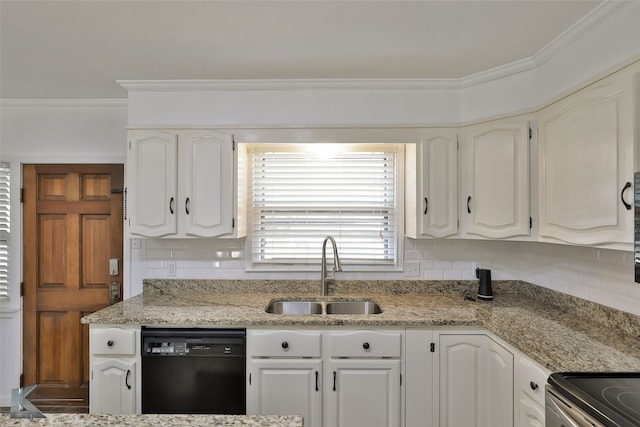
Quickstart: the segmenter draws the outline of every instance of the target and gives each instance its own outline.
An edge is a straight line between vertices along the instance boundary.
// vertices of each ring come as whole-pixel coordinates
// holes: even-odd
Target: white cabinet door
[[[212,237],[233,233],[233,188],[234,184],[233,173],[233,164],[232,139],[231,134],[213,131],[197,132],[180,133],[180,147],[179,182],[181,230],[184,234],[191,236]]]
[[[176,213],[177,205],[177,134],[169,132],[149,131],[141,131],[129,133],[129,142],[127,164],[127,181],[126,214],[129,219],[129,232],[134,235],[153,237],[165,236],[177,233],[177,217]]]
[[[461,148],[461,215],[464,235],[492,238],[510,238],[520,236],[528,236],[530,232],[529,154],[529,120],[514,121],[510,120],[501,120],[485,124],[473,126],[463,129],[463,142]]]
[[[254,359],[248,363],[250,379],[247,390],[247,413],[258,415],[288,415],[295,414],[304,416],[304,425],[312,427],[322,427],[322,361],[305,359]]]
[[[439,238],[456,235],[458,231],[458,137],[454,130],[427,131],[419,144],[409,146],[407,150],[407,235],[414,238],[427,237],[435,237]]]
[[[119,359],[113,358],[107,359],[95,358],[91,368],[90,395],[90,403],[91,413],[126,414],[132,414],[136,413],[136,391],[137,387],[136,374],[136,363],[134,359],[120,358]]]
[[[396,427],[400,425],[400,360],[333,359],[328,362],[324,380],[325,388],[325,426],[344,427],[360,426],[375,427]]]
[[[636,119],[634,115],[634,91],[635,79],[631,76],[611,81],[604,81],[580,91],[542,110],[539,115],[539,236],[570,243],[592,245],[609,244],[631,244],[633,240],[633,182],[634,130]]]
[[[485,335],[439,334],[439,423],[441,427],[480,427],[513,426],[513,355]]]

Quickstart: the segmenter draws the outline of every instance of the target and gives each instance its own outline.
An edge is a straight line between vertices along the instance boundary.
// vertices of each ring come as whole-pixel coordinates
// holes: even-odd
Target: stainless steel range
[[[546,427],[640,427],[640,372],[632,373],[554,373],[549,377],[546,392]]]

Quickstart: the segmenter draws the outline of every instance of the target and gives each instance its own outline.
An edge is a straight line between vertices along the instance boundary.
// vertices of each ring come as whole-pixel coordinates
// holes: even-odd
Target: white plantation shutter
[[[10,188],[9,163],[1,163],[0,166],[0,299],[8,299],[9,295],[8,290],[8,269],[9,247],[10,217]]]
[[[321,150],[298,151],[305,145],[285,146],[268,146],[254,145],[252,155],[252,259],[254,264],[265,263],[278,264],[315,263],[320,261],[323,240],[328,234],[336,238],[342,264],[375,265],[395,265],[397,240],[396,231],[396,150],[393,145],[369,146],[367,151],[355,151],[355,145],[336,144],[329,147],[323,145]]]

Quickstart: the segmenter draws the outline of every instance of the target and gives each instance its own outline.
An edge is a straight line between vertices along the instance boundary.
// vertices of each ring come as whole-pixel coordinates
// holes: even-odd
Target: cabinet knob
[[[108,340],[107,343],[108,347],[112,347],[114,343],[114,341],[112,340]]]
[[[529,384],[531,389],[535,391],[536,390],[539,388],[538,384],[533,381],[532,380]]]
[[[370,348],[370,344],[368,342],[364,342],[363,344],[363,348],[366,350],[368,350]]]
[[[287,349],[289,346],[288,342],[284,341],[285,342],[282,342],[281,346],[283,349]]]

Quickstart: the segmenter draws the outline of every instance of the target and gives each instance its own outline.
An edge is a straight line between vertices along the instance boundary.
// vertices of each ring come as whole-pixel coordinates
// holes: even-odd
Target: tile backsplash
[[[635,314],[640,315],[640,284],[635,284],[633,276],[633,252],[533,242],[524,242],[444,239],[424,240],[404,239],[404,272],[341,272],[337,278],[353,280],[371,279],[386,280],[475,280],[475,267],[492,269],[493,280],[521,280]],[[141,279],[146,278],[237,279],[319,279],[319,271],[306,271],[292,272],[272,270],[247,271],[244,256],[244,240],[228,239],[143,239],[139,249],[132,245],[132,279],[133,295],[141,291]]]

